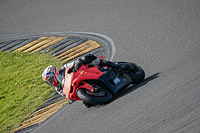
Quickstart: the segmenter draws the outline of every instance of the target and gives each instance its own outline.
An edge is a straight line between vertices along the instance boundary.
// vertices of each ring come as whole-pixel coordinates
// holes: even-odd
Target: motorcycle
[[[128,62],[117,62],[119,67],[118,69],[114,68],[104,67],[95,66],[97,67],[88,67],[84,65],[81,66],[78,71],[72,73],[68,73],[69,69],[68,67],[65,72],[65,77],[63,91],[63,92],[68,100],[74,101],[79,100],[92,105],[105,104],[111,101],[113,96],[114,95],[121,90],[125,89],[126,88],[130,85],[139,83],[143,81],[145,77],[145,73],[143,69],[139,66],[134,63]]]

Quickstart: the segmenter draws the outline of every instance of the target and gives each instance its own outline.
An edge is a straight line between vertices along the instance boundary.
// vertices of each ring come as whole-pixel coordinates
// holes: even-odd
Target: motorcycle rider
[[[118,68],[118,65],[110,61],[107,61],[100,59],[92,54],[89,54],[72,62],[67,64],[64,64],[59,71],[58,71],[57,67],[51,65],[46,68],[45,69],[43,72],[42,77],[45,82],[49,85],[50,85],[50,87],[54,86],[57,92],[61,94],[61,95],[65,95],[62,92],[63,87],[64,83],[63,82],[65,78],[65,72],[66,68],[71,68],[68,71],[68,73],[75,72],[83,65],[85,65],[89,67],[93,67],[98,65],[99,66],[106,66],[114,68]],[[89,107],[90,105],[84,102],[83,101],[83,105],[86,107]]]

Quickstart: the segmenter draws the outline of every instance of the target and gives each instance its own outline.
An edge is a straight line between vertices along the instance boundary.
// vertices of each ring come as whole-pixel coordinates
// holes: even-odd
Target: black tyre
[[[145,77],[145,73],[143,69],[142,68],[137,66],[138,67],[138,71],[136,72],[127,73],[130,77],[132,79],[132,83],[135,84],[139,83],[143,81]]]
[[[139,83],[143,81],[145,77],[145,73],[143,69],[139,66],[134,64],[134,66],[137,68],[135,69],[131,72],[127,73],[130,77],[132,79],[132,83],[135,84]],[[129,63],[127,62],[117,62],[120,64]]]
[[[98,104],[104,104],[110,102],[112,98],[112,94],[108,91],[104,90],[103,89],[98,92],[99,93],[94,93],[86,89],[82,88],[80,88],[77,92],[78,97],[84,101],[85,102],[91,104],[95,104],[93,105]]]

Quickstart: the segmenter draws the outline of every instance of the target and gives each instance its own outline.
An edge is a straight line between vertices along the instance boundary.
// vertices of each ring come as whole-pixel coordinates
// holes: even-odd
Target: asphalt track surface
[[[28,0],[17,0],[13,1],[9,0],[0,0],[0,39],[31,34],[38,34],[52,32],[92,32],[102,34],[112,38],[116,48],[116,52],[113,60],[118,61],[130,61],[142,66],[146,73],[146,79],[140,84],[131,86],[125,91],[114,98],[112,102],[104,106],[87,109],[82,106],[82,102],[75,102],[66,108],[59,114],[35,131],[37,133],[45,132],[52,133],[58,132],[63,133],[86,133],[97,132],[101,133],[110,132],[153,133],[200,133],[200,73],[199,69],[200,63],[200,0],[175,0],[171,1],[161,0],[127,0],[123,1],[119,0]]]

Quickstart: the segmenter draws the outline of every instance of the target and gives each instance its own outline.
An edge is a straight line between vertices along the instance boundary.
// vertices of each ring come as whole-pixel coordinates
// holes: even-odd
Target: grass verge
[[[54,91],[54,88],[50,88],[42,79],[42,73],[45,68],[50,65],[58,66],[58,68],[62,67],[60,61],[56,59],[51,57],[50,55],[34,53],[16,52],[13,53],[9,52],[4,52],[0,51],[0,59],[1,57],[0,64],[0,102],[0,132],[9,132],[15,128],[19,124],[25,120],[36,108],[43,104],[43,101],[48,98],[50,94]]]

